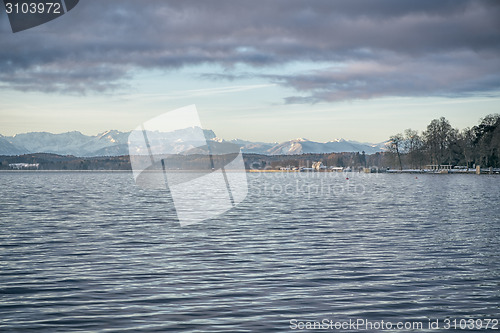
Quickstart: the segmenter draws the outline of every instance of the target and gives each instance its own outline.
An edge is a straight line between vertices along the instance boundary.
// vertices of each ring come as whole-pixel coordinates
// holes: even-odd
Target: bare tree
[[[423,133],[425,145],[430,156],[431,164],[443,164],[447,162],[452,163],[451,148],[452,144],[456,142],[458,131],[452,127],[448,120],[443,117],[439,119],[435,119],[427,126],[427,130]]]
[[[403,144],[404,150],[408,155],[410,163],[413,169],[418,166],[420,167],[422,163],[422,151],[423,143],[422,139],[418,133],[418,131],[410,129],[405,130],[404,140]]]
[[[471,129],[467,127],[461,131],[458,135],[457,143],[461,151],[463,156],[463,160],[465,164],[468,171],[470,165],[474,159],[475,155],[474,144],[474,134]]]
[[[396,154],[399,162],[400,170],[402,170],[401,152],[402,146],[404,139],[403,135],[400,133],[397,134],[390,137],[390,143],[389,147],[391,152]]]
[[[500,114],[491,114],[481,119],[480,124],[472,128],[475,137],[474,142],[475,149],[478,154],[477,159],[477,163],[483,164],[487,166],[500,166]]]

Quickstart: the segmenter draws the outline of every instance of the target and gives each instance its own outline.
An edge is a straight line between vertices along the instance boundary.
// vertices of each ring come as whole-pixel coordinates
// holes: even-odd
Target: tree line
[[[500,167],[500,114],[490,114],[480,120],[478,125],[460,130],[453,128],[449,121],[443,117],[431,121],[424,132],[408,129],[403,132],[391,136],[387,147],[394,158],[394,162],[400,169],[409,168],[421,169],[427,165],[445,165],[462,166],[469,168],[479,165],[483,167]]]

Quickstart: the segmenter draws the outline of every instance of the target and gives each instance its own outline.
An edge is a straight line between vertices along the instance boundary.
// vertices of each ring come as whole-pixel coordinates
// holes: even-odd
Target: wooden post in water
[[[476,174],[480,175],[481,172],[480,165],[477,165],[476,168]]]

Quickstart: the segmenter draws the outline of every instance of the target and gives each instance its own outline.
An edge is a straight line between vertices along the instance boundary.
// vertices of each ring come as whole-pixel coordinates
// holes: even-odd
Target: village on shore
[[[500,174],[500,168],[482,168],[478,165],[475,165],[471,168],[464,166],[440,165],[427,165],[421,169],[397,169],[373,167],[352,167],[326,166],[320,161],[311,163],[313,164],[309,167],[289,166],[272,169],[257,170],[253,169],[249,172],[348,172],[371,173],[419,173],[442,174]]]
[[[276,161],[272,164],[267,164],[261,161],[262,164],[255,165],[246,160],[246,170],[249,172],[346,172],[369,173],[389,173],[393,174],[408,173],[445,174],[500,174],[500,168],[495,168],[491,167],[483,168],[477,164],[470,167],[458,165],[453,166],[449,164],[441,165],[427,165],[422,168],[402,168],[398,169],[387,167],[380,167],[376,166],[366,167],[358,164],[349,166],[328,166],[322,161],[301,160],[299,165],[288,164],[285,166],[281,166]],[[65,163],[52,168],[48,168],[46,163],[15,163],[8,163],[2,170],[20,171],[67,170],[95,171],[114,170],[130,170],[130,165],[127,158],[126,162],[118,164],[114,163],[109,165],[92,161],[96,163],[95,168],[81,168],[82,163],[88,163],[88,161],[75,163]],[[110,163],[110,158],[107,158],[104,163]]]

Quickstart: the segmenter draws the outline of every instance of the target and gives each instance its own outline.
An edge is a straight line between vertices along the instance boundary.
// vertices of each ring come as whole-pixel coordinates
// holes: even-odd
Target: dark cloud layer
[[[240,77],[257,76],[297,90],[298,94],[287,99],[287,103],[295,103],[372,98],[386,96],[458,96],[496,91],[500,86],[500,1],[425,0],[413,1],[388,0],[346,1],[296,1],[292,0],[242,1],[235,0],[197,1],[84,0],[66,15],[48,24],[15,34],[10,31],[5,13],[0,15],[0,86],[29,91],[88,92],[115,89],[125,85],[136,69],[171,69],[200,64],[217,64],[227,69],[222,73],[207,73],[203,78],[236,80]],[[285,73],[275,74],[280,65],[302,61],[332,64],[322,69],[294,74]],[[254,73],[238,73],[233,66],[243,64],[258,70]],[[267,69],[273,69],[272,74],[265,74]]]

